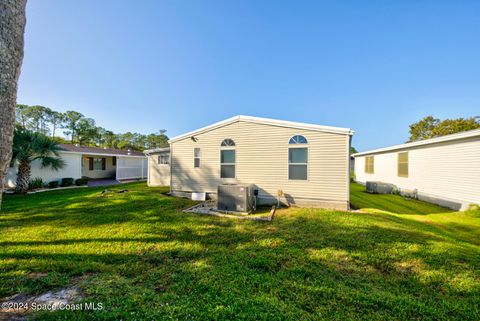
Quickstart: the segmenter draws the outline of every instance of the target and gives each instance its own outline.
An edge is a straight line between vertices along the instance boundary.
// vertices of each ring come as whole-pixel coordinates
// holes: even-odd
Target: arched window
[[[300,135],[296,135],[292,137],[291,137],[289,141],[289,144],[307,144],[308,142],[306,138],[304,136]]]
[[[222,147],[226,147],[235,146],[235,142],[231,139],[224,139],[221,144]]]
[[[236,157],[235,142],[231,139],[224,139],[221,144],[220,157],[220,174],[221,178],[236,178]]]
[[[293,146],[288,149],[288,161],[289,167],[288,176],[290,180],[308,180],[308,147]],[[306,144],[308,143],[307,139],[303,136],[299,135],[295,135],[289,140],[289,144],[293,145],[302,144]]]

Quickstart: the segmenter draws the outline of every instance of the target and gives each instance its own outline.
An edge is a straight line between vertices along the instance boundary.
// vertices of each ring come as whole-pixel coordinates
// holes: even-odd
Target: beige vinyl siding
[[[218,185],[224,183],[250,183],[258,185],[260,197],[276,197],[278,189],[282,189],[286,196],[296,199],[313,199],[336,203],[348,204],[348,163],[349,135],[322,132],[310,130],[299,130],[292,128],[246,122],[239,121],[195,136],[196,142],[189,138],[172,143],[171,147],[172,155],[172,190],[177,191],[216,193]],[[288,144],[290,138],[295,135],[304,135],[309,142],[304,146],[308,148],[308,180],[288,180],[288,148],[294,146]],[[234,140],[236,153],[236,178],[220,179],[220,158],[221,142],[227,138]],[[201,148],[202,154],[202,163],[201,168],[193,168],[193,154],[194,148]]]
[[[152,154],[148,156],[148,186],[166,186],[170,185],[170,164],[158,164],[158,160],[159,154]]]
[[[446,200],[452,203],[438,202],[453,208],[464,208],[471,203],[480,203],[480,137],[466,139],[420,146],[403,150],[392,151],[375,154],[375,175],[365,175],[364,168],[365,156],[355,157],[355,172],[357,181],[364,183],[368,181],[381,181],[394,184],[405,191],[417,191],[419,196],[428,199]],[[408,177],[398,176],[398,153],[408,151]]]

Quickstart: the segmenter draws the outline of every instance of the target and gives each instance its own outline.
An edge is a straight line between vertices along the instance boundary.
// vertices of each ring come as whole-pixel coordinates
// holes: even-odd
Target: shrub
[[[51,188],[57,188],[59,184],[59,182],[57,181],[51,181],[48,183],[48,187]]]
[[[73,185],[74,179],[72,178],[62,178],[61,182],[61,186],[64,187],[70,186]]]
[[[29,189],[31,189],[42,188],[44,185],[43,181],[41,177],[36,177],[32,179],[31,179],[29,183]]]
[[[401,193],[399,189],[395,186],[392,190],[391,194],[396,195],[402,196],[401,195]]]
[[[86,185],[88,181],[88,179],[84,178],[79,178],[81,179],[76,179],[75,182],[76,185],[79,186]]]
[[[469,204],[468,209],[467,207],[467,211],[479,211],[480,209],[480,204]]]

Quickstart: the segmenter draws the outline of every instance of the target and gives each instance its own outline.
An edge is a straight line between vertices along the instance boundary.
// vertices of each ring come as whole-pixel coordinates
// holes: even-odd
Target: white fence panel
[[[141,157],[125,157],[120,156],[117,157],[116,172],[116,180],[135,179],[147,179],[147,158],[145,157],[139,158]]]

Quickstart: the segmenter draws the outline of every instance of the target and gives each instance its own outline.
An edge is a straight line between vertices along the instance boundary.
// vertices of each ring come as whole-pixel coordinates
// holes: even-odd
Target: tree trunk
[[[0,210],[4,185],[4,179],[9,166],[12,154],[12,149],[13,133],[15,121],[15,113],[17,89],[17,84],[24,53],[24,32],[26,20],[25,14],[26,0],[0,0]]]
[[[29,162],[20,162],[18,168],[16,184],[16,192],[22,193],[26,193],[28,191],[30,179],[31,171],[31,167]]]

